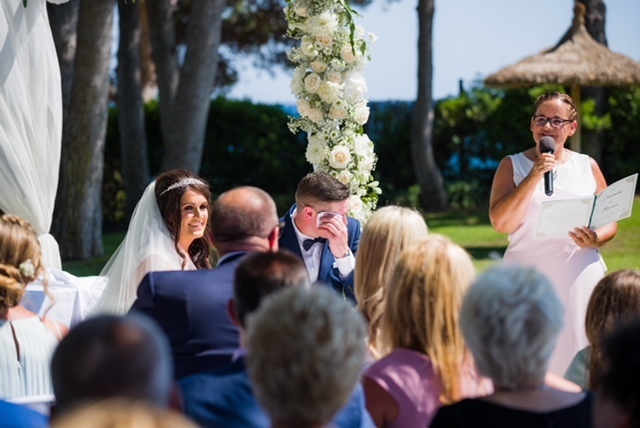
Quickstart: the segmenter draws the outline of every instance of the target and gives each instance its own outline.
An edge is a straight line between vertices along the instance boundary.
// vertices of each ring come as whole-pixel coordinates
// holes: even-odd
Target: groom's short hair
[[[297,206],[301,207],[312,206],[317,203],[322,203],[341,202],[350,197],[350,188],[329,174],[317,171],[308,174],[299,181],[295,196]]]

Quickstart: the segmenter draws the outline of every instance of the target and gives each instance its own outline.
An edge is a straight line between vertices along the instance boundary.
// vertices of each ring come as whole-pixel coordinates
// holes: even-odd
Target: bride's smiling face
[[[209,206],[207,198],[202,194],[188,188],[182,196],[180,203],[181,218],[179,242],[183,249],[187,250],[193,241],[203,236],[207,225],[209,213]]]

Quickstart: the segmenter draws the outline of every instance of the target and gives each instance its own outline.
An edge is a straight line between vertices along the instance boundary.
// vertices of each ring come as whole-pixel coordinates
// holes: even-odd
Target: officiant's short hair
[[[326,173],[316,171],[308,174],[299,181],[295,196],[297,207],[312,206],[316,203],[322,203],[341,202],[350,197],[350,188],[334,177]]]

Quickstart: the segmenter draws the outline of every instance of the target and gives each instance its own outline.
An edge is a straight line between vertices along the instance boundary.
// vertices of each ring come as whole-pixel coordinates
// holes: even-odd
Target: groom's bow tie
[[[314,244],[318,243],[322,243],[326,242],[326,238],[317,237],[319,238],[311,239],[305,239],[303,242],[303,247],[305,251],[308,251]]]

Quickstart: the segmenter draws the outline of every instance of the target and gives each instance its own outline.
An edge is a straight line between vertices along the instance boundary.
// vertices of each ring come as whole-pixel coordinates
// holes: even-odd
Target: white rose
[[[332,82],[322,82],[317,92],[319,97],[325,102],[331,104],[335,103],[341,95],[341,90],[340,86]]]
[[[321,49],[331,48],[333,41],[330,35],[320,35],[316,37],[316,48]]]
[[[291,82],[290,87],[292,93],[297,96],[302,92],[303,88],[304,69],[301,67],[297,67],[294,72],[292,78]]]
[[[320,60],[314,60],[310,65],[312,70],[317,73],[324,73],[327,69],[327,64],[324,62]]]
[[[353,177],[352,173],[345,169],[338,174],[337,179],[342,183],[346,185],[350,183]]]
[[[355,118],[357,123],[361,125],[364,125],[368,120],[370,114],[370,110],[366,103],[367,102],[361,102],[356,105],[355,110]]]
[[[348,115],[348,111],[347,110],[343,104],[339,104],[337,105],[333,105],[330,110],[329,115],[332,119],[341,120],[346,119]]]
[[[318,74],[314,73],[311,73],[305,77],[304,81],[305,89],[310,93],[316,93],[318,90],[322,82],[322,80]]]
[[[355,71],[351,71],[346,74],[344,82],[345,82],[344,93],[345,100],[350,104],[354,104],[358,102],[363,98],[364,94],[367,90],[367,85],[365,80],[361,73]]]
[[[367,174],[371,172],[375,163],[376,158],[374,154],[372,153],[368,155],[363,157],[358,163],[358,167],[360,171]]]
[[[357,135],[354,139],[354,151],[356,155],[361,156],[367,156],[371,151],[371,141],[365,133],[361,135]]]
[[[307,17],[308,15],[308,8],[304,5],[297,4],[293,9],[295,14],[302,17]]]
[[[328,81],[338,84],[342,84],[342,73],[338,71],[334,70],[330,70],[327,74],[326,77]]]
[[[351,155],[348,148],[344,146],[336,146],[331,151],[329,157],[329,163],[332,168],[338,169],[342,169],[346,168],[351,159]]]
[[[321,110],[319,109],[314,108],[310,108],[308,115],[308,117],[311,121],[315,123],[319,123],[323,121],[324,117],[324,116]]]
[[[297,101],[297,105],[298,111],[302,117],[304,117],[308,116],[310,108],[310,105],[308,101],[304,99],[298,99]]]
[[[360,197],[356,195],[351,195],[350,198],[350,204],[349,202],[351,212],[357,212],[363,209],[363,203]]]
[[[319,165],[323,160],[325,156],[325,145],[320,139],[316,138],[315,139],[313,135],[308,138],[309,142],[306,151],[305,155],[308,162],[314,165]]]
[[[310,58],[313,58],[317,56],[317,51],[315,47],[314,41],[312,38],[308,36],[304,36],[301,40],[301,49],[304,54],[305,55]]]
[[[355,62],[359,59],[360,55],[358,51],[356,49],[355,53],[350,44],[347,44],[347,45],[343,47],[340,54],[342,59],[348,64],[351,64]]]

